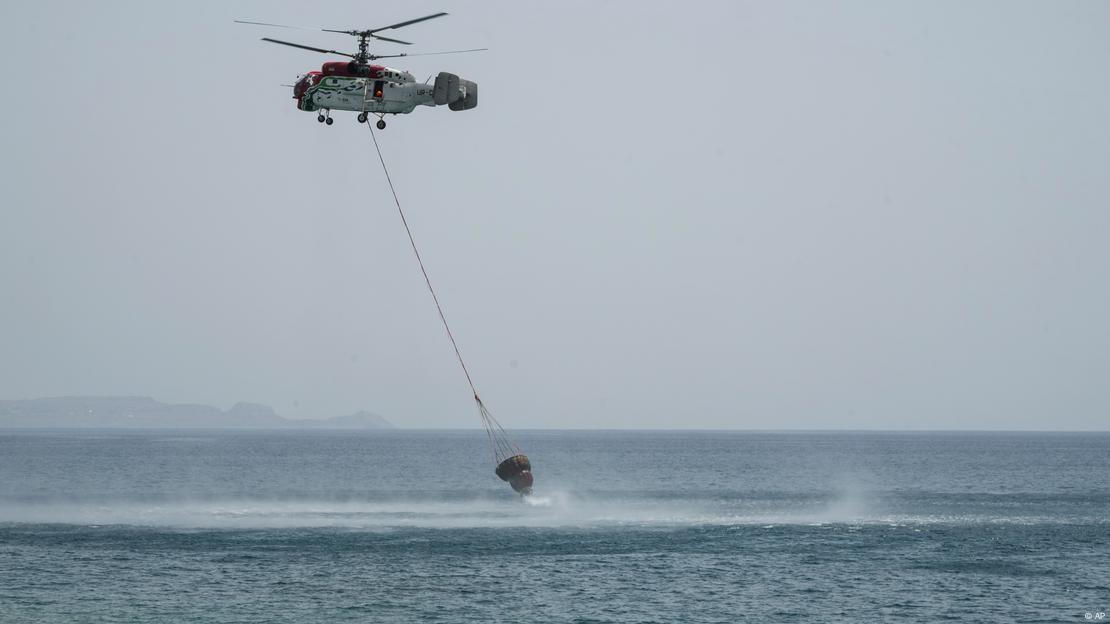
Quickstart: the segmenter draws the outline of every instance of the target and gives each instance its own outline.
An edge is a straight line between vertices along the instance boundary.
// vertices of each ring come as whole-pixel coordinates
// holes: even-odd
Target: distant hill
[[[24,400],[0,401],[0,428],[231,428],[270,429],[381,429],[394,427],[383,416],[364,411],[321,420],[289,419],[278,416],[270,406],[248,403],[239,403],[225,411],[211,406],[195,404],[166,404],[149,397],[59,397]]]

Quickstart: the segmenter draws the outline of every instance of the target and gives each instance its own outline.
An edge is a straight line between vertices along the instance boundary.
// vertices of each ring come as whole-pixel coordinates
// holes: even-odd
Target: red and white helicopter
[[[331,110],[358,111],[358,123],[366,123],[370,114],[378,116],[377,129],[385,129],[385,114],[410,114],[418,105],[431,106],[447,105],[451,111],[471,110],[477,106],[478,84],[447,72],[440,72],[432,83],[430,78],[424,83],[417,83],[410,72],[370,63],[382,58],[476,52],[487,48],[413,54],[374,55],[368,49],[370,38],[405,45],[411,43],[376,34],[448,15],[442,12],[382,27],[365,30],[346,30],[318,29],[325,32],[344,33],[358,38],[358,53],[352,54],[268,38],[261,40],[306,50],[349,57],[354,60],[325,62],[319,71],[311,71],[299,77],[293,86],[293,96],[300,110],[318,112],[317,121],[332,125]],[[248,21],[234,20],[238,23],[305,30],[317,30],[294,26]]]

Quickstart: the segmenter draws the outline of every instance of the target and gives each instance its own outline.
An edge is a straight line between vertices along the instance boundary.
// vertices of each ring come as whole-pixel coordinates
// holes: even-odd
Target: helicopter
[[[487,48],[410,54],[404,53],[382,55],[372,54],[369,49],[370,38],[408,46],[410,42],[383,36],[378,33],[445,16],[445,11],[377,28],[360,30],[317,29],[323,32],[341,33],[357,37],[359,50],[353,54],[265,37],[260,40],[305,50],[348,57],[352,61],[331,61],[323,63],[319,71],[310,71],[297,77],[292,87],[298,110],[318,113],[316,121],[331,126],[333,122],[331,110],[358,111],[357,121],[366,124],[371,114],[379,117],[376,126],[380,131],[386,127],[385,114],[409,114],[418,106],[446,106],[453,111],[471,110],[478,105],[478,84],[448,72],[438,72],[433,83],[430,76],[424,83],[418,83],[411,72],[371,63],[384,58],[477,52]],[[236,23],[303,30],[316,29],[235,19]]]

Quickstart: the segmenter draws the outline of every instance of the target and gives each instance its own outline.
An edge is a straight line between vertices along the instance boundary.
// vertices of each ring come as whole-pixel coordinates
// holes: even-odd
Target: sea
[[[1104,622],[1110,609],[1110,433],[611,431],[524,431],[513,434],[534,465],[535,496],[523,500],[495,477],[486,435],[479,431],[0,431],[0,622],[237,622],[503,622],[632,623],[659,622]]]

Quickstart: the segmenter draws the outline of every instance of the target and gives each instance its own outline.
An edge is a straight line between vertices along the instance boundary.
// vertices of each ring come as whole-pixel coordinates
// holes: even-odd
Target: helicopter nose
[[[306,75],[299,75],[295,81],[293,87],[293,97],[296,99],[303,96],[308,86],[308,81]]]

